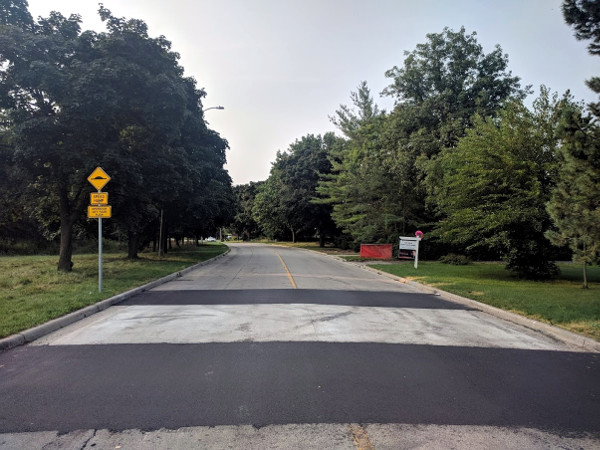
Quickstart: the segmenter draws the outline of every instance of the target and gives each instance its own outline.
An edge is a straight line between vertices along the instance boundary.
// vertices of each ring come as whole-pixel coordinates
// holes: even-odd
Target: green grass
[[[456,266],[432,262],[420,262],[416,271],[411,262],[394,264],[372,264],[373,268],[425,284],[484,303],[558,326],[600,340],[600,266],[588,267],[589,289],[582,289],[582,271],[580,265],[566,264],[559,264],[562,274],[559,280],[543,282],[520,280],[512,276],[502,264],[490,263],[476,263],[465,266]]]
[[[12,256],[0,257],[0,338],[11,335],[53,319],[172,273],[194,264],[211,258],[226,251],[226,246],[217,243],[198,247],[190,246],[172,250],[160,260],[155,254],[142,253],[139,260],[127,260],[125,254],[119,253],[103,254],[103,293],[98,293],[98,254],[78,254],[73,256],[73,271],[69,273],[61,273],[56,270],[57,256]]]

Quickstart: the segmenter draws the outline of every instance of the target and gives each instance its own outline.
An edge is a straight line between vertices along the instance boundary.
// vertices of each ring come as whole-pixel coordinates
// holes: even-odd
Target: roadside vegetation
[[[561,327],[593,338],[600,341],[600,266],[588,267],[588,289],[582,289],[581,278],[581,267],[573,264],[558,264],[562,276],[552,281],[532,281],[520,279],[503,269],[500,263],[473,263],[461,266],[445,264],[438,262],[419,262],[418,270],[414,269],[412,262],[387,264],[369,264],[375,269],[389,273],[493,306]]]
[[[553,261],[574,259],[582,271],[583,286],[587,285],[586,267],[599,261],[600,248],[600,102],[585,105],[570,94],[553,92],[549,86],[535,86],[536,98],[532,86],[522,86],[520,77],[510,71],[509,58],[499,45],[486,53],[474,31],[446,29],[428,34],[412,49],[405,49],[404,60],[384,73],[389,83],[380,94],[395,101],[390,111],[380,109],[365,80],[350,95],[350,105],[342,105],[329,117],[339,133],[304,134],[275,156],[268,179],[234,187],[237,203],[235,219],[229,224],[232,233],[248,241],[263,236],[279,240],[319,240],[322,247],[329,241],[337,247],[355,250],[362,244],[397,243],[399,235],[412,236],[418,229],[426,234],[429,244],[424,258],[435,259],[452,252],[474,259],[504,261],[506,270],[522,278],[542,280],[561,276]],[[600,56],[600,19],[593,1],[562,0],[562,12],[566,23],[574,29],[575,39],[589,41],[588,52]],[[591,90],[600,95],[600,77],[593,77],[586,81]]]
[[[180,270],[218,255],[226,251],[227,247],[218,243],[199,246],[184,246],[172,250],[161,258],[155,253],[141,253],[139,259],[127,259],[127,253],[105,253],[103,260],[103,293],[98,293],[98,257],[95,253],[76,254],[72,256],[76,265],[71,272],[56,271],[57,256],[20,256],[0,257],[0,339],[51,320]]]

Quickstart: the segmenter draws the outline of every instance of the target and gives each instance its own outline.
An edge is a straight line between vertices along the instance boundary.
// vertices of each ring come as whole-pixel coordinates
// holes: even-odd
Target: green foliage
[[[467,34],[463,27],[457,32],[445,27],[442,33],[427,34],[427,42],[417,45],[414,51],[405,53],[406,57],[401,68],[395,67],[387,71],[385,75],[393,81],[382,93],[394,98],[397,105],[412,106],[411,114],[415,119],[403,125],[414,138],[413,142],[419,146],[418,152],[430,157],[442,148],[454,145],[470,124],[471,117],[476,113],[485,116],[493,115],[508,98],[516,96],[520,98],[528,92],[520,89],[519,78],[514,76],[507,70],[508,58],[498,45],[490,54],[485,54],[476,39],[476,33]]]
[[[0,4],[0,25],[11,25],[25,29],[29,29],[33,27],[34,22],[32,17],[28,10],[28,4],[26,0],[3,0]]]
[[[396,106],[390,114],[379,113],[365,82],[351,96],[353,107],[341,106],[332,120],[347,138],[344,144],[338,146],[332,156],[333,174],[322,178],[318,190],[325,202],[333,206],[332,216],[338,227],[355,242],[395,242],[399,234],[411,232],[434,219],[433,211],[427,208],[427,179],[430,184],[436,185],[441,174],[439,167],[429,163],[445,146],[452,147],[471,124],[471,118],[476,112],[489,117],[510,97],[523,97],[526,91],[520,89],[519,80],[507,71],[507,58],[498,46],[491,54],[485,54],[473,34],[468,35],[463,28],[457,33],[447,28],[441,33],[427,35],[427,43],[419,44],[413,52],[407,52],[402,68],[394,67],[385,74],[393,82],[382,92],[396,99]],[[435,206],[435,201],[430,201],[430,207]]]
[[[406,181],[396,169],[405,166],[395,160],[383,141],[388,121],[386,113],[380,113],[371,96],[366,83],[362,83],[357,92],[351,94],[353,109],[343,105],[337,112],[337,118],[333,121],[349,139],[339,142],[333,147],[330,158],[332,166],[331,174],[322,175],[317,191],[321,197],[320,202],[332,205],[332,217],[336,224],[354,244],[365,243],[392,242],[400,229],[405,228],[407,224],[415,222],[411,212],[405,207],[415,198],[406,192],[411,188],[404,183],[403,189],[398,189],[398,180],[401,184]]]
[[[254,218],[266,235],[271,238],[284,237],[288,232],[294,242],[301,235],[308,237],[318,236],[323,246],[326,237],[331,234],[334,227],[330,217],[330,207],[312,199],[318,198],[317,187],[320,175],[331,172],[331,164],[328,157],[337,140],[332,134],[314,136],[309,134],[290,145],[287,152],[278,152],[268,180],[260,186],[256,195],[253,213]]]
[[[580,110],[567,110],[562,125],[564,141],[559,151],[559,179],[547,207],[550,214],[559,231],[549,230],[546,235],[557,245],[568,245],[573,252],[574,261],[583,263],[584,287],[587,287],[586,265],[596,262],[600,255],[600,126],[590,117],[583,117]]]
[[[600,55],[600,4],[594,0],[564,0],[562,7],[563,15],[567,23],[575,28],[575,37],[579,40],[591,40],[588,49],[589,53],[593,55]],[[593,77],[585,82],[593,92],[600,94],[600,77]],[[596,117],[600,117],[600,101],[589,105],[590,108]]]
[[[108,233],[129,239],[129,256],[135,258],[141,243],[155,237],[160,211],[173,232],[196,234],[209,227],[214,228],[230,220],[233,198],[230,177],[224,169],[227,142],[207,127],[203,117],[201,100],[206,93],[197,89],[194,79],[183,77],[183,69],[178,63],[179,55],[171,51],[171,45],[164,37],[150,38],[145,22],[133,19],[116,18],[101,5],[98,13],[109,29],[106,33],[80,32],[79,16],[64,17],[56,12],[27,26],[27,17],[13,12],[26,12],[27,3],[13,0],[11,8],[0,10],[0,34],[0,107],[6,120],[3,134],[9,142],[10,159],[18,170],[25,172],[30,181],[23,191],[43,196],[54,202],[35,202],[39,207],[30,212],[50,236],[59,232],[61,238],[59,270],[70,271],[74,233],[86,229],[85,208],[91,188],[85,179],[96,166],[101,166],[113,177],[109,186],[114,215],[105,228]]]
[[[463,265],[467,265],[471,263],[470,259],[467,256],[453,253],[452,253],[445,255],[439,259],[440,262],[444,264],[456,265],[460,266]]]
[[[443,241],[463,248],[467,251],[482,247],[498,251],[507,261],[507,268],[522,276],[532,278],[546,278],[556,275],[556,267],[550,261],[550,246],[543,233],[550,228],[550,219],[545,208],[553,182],[557,141],[557,131],[545,126],[548,115],[555,115],[569,99],[549,101],[547,90],[543,90],[536,104],[537,111],[531,112],[519,102],[512,102],[502,111],[497,119],[475,118],[475,124],[459,142],[455,148],[444,149],[438,160],[442,174],[441,182],[433,192],[440,212],[444,218],[437,226],[434,235]]]
[[[265,182],[251,182],[247,184],[235,186],[233,190],[236,200],[235,216],[230,226],[239,237],[244,240],[254,239],[258,237],[260,232],[259,226],[253,215],[253,208],[256,196],[260,187]]]
[[[562,7],[563,14],[566,22],[575,28],[575,35],[578,40],[592,40],[588,48],[589,52],[592,54],[600,55],[600,4],[594,0],[564,0]]]

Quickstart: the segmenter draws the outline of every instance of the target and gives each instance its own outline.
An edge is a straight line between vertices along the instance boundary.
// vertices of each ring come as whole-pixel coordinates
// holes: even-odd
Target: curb
[[[492,306],[429,286],[372,268],[366,265],[354,264],[364,269],[387,277],[413,287],[423,292],[435,295],[449,301],[463,305],[490,315],[541,333],[549,337],[566,345],[574,351],[600,353],[600,342],[595,340],[552,325]]]
[[[168,282],[178,278],[202,266],[210,263],[227,255],[231,250],[229,247],[225,252],[208,260],[195,264],[180,271],[166,276],[125,292],[117,295],[50,321],[35,327],[7,337],[0,340],[0,352],[5,351],[18,346],[24,345],[99,312],[107,309],[112,306],[122,302],[136,295]]]

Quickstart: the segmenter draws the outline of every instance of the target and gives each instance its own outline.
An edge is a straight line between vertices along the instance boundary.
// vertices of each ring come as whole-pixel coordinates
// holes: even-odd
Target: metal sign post
[[[108,193],[100,191],[111,179],[101,167],[97,167],[88,178],[88,181],[99,191],[96,193],[90,193],[90,206],[88,206],[88,218],[96,218],[98,221],[98,289],[101,294],[102,290],[103,280],[102,277],[103,253],[102,244],[102,218],[110,218],[112,213],[111,206],[108,205]]]
[[[99,269],[98,278],[98,289],[101,294],[102,290],[102,260],[103,262],[102,253],[102,218],[98,218],[98,237],[99,235],[98,242],[98,265]]]

